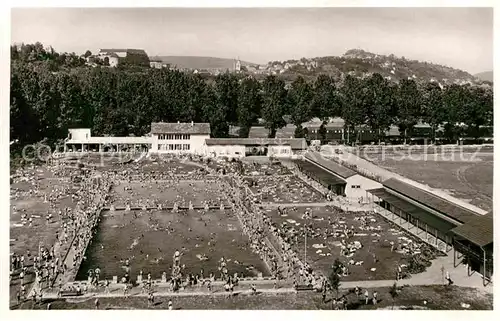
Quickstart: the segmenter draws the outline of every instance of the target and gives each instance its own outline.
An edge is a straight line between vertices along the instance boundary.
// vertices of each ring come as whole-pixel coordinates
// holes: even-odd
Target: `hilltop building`
[[[150,66],[150,61],[148,56],[144,50],[140,49],[101,49],[96,57],[102,60],[106,59],[106,56],[109,60],[109,65],[114,68],[120,64],[125,64],[141,66],[148,67]]]

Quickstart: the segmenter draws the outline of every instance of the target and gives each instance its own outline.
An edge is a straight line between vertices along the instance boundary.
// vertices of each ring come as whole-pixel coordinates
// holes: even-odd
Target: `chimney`
[[[180,122],[181,121],[176,122],[179,124]]]
[[[191,126],[194,127],[194,121],[191,121]]]

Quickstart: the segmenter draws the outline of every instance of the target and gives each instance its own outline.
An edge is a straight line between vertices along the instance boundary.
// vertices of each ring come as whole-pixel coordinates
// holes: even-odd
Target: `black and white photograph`
[[[493,170],[494,150],[493,7],[180,7],[10,7],[10,52],[5,48],[10,74],[10,90],[2,86],[9,101],[8,134],[10,189],[8,204],[9,249],[2,259],[9,268],[8,309],[14,310],[493,310]]]

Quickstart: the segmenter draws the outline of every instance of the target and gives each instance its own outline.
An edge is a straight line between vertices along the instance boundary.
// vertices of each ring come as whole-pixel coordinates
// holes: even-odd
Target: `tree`
[[[394,106],[394,90],[386,79],[383,78],[380,74],[376,73],[364,81],[362,90],[360,94],[362,98],[364,106],[363,108],[364,114],[364,123],[369,126],[379,143],[386,130],[388,130],[393,122],[395,109]]]
[[[311,107],[311,114],[325,121],[330,117],[341,117],[341,106],[337,92],[338,90],[332,77],[323,74],[318,76],[318,77],[314,83],[313,90],[313,95]]]
[[[342,272],[341,267],[342,266],[339,260],[337,259],[336,259],[333,265],[329,275],[328,278],[330,289],[331,291],[335,291],[335,298],[338,299],[338,292],[340,285],[340,273]]]
[[[411,132],[421,117],[422,98],[421,93],[418,89],[416,82],[412,80],[402,80],[399,85],[396,95],[396,101],[398,109],[397,112],[396,123],[403,135],[405,145],[407,142],[407,138],[411,136]]]
[[[246,78],[241,81],[239,86],[237,114],[238,124],[240,126],[239,137],[248,137],[251,127],[257,120],[260,115],[262,102],[260,91],[260,84],[255,78]]]
[[[218,104],[225,110],[226,114],[226,121],[231,124],[236,124],[238,120],[237,114],[238,104],[238,91],[239,87],[238,80],[234,74],[226,73],[218,75],[215,79],[214,88]]]
[[[466,125],[468,133],[477,140],[481,135],[480,127],[491,122],[493,110],[493,97],[492,92],[480,87],[461,86],[463,93],[463,103],[460,105],[459,110],[458,120]]]
[[[392,309],[394,310],[395,299],[398,295],[398,291],[396,282],[395,281],[391,288],[389,292],[392,298]]]
[[[312,116],[312,99],[313,95],[311,86],[300,76],[292,83],[290,90],[288,92],[288,102],[291,119],[292,123],[296,126],[295,135],[296,138],[300,138],[304,137],[304,132],[301,124],[310,120]]]
[[[92,54],[93,53],[89,50],[87,50],[84,55],[85,58],[87,58],[91,56]]]
[[[450,86],[445,88],[443,95],[443,99],[444,109],[446,113],[446,120],[444,126],[444,135],[448,140],[457,142],[460,134],[460,127],[456,125],[458,125],[458,123],[462,117],[460,116],[463,103],[467,100],[465,92],[461,86],[454,84]]]
[[[435,83],[428,83],[425,87],[423,93],[422,118],[426,123],[430,125],[431,129],[431,138],[432,142],[435,142],[437,128],[443,123],[446,118],[446,111],[444,107],[443,100],[443,93],[440,86]]]
[[[345,123],[344,128],[347,133],[347,143],[351,142],[350,141],[350,132],[355,130],[359,125],[363,124],[364,118],[364,113],[363,109],[364,105],[363,99],[361,98],[359,94],[363,87],[361,80],[354,77],[348,75],[345,79],[343,84],[339,92],[339,100],[341,104],[342,117]]]
[[[284,82],[275,76],[271,75],[266,77],[262,85],[262,97],[263,101],[262,108],[262,117],[265,122],[265,128],[269,130],[269,137],[274,138],[276,134],[277,129],[281,128],[286,125],[286,124],[283,118],[286,101],[287,93],[284,87]]]

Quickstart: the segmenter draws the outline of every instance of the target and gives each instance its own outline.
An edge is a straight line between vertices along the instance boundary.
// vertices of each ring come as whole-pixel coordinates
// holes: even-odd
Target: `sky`
[[[81,55],[88,49],[95,53],[101,48],[128,48],[145,49],[148,55],[205,56],[227,58],[239,58],[244,61],[262,64],[271,61],[341,55],[350,49],[362,49],[379,54],[393,54],[411,59],[438,63],[473,73],[493,70],[493,9],[488,8],[255,8],[102,8],[14,8],[11,13],[11,43],[32,43],[39,41],[46,46],[50,45],[58,52],[75,52]]]

